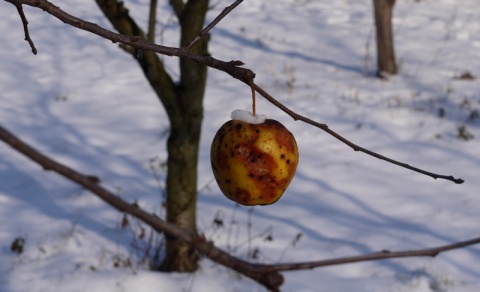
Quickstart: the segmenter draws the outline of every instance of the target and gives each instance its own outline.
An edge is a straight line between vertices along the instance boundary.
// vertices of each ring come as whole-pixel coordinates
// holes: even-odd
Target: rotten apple
[[[224,124],[215,135],[211,148],[211,164],[215,178],[223,194],[228,198],[242,205],[266,205],[274,203],[281,197],[294,176],[299,158],[297,145],[294,136],[278,121],[271,119],[266,119],[259,123],[250,121],[232,119]]]

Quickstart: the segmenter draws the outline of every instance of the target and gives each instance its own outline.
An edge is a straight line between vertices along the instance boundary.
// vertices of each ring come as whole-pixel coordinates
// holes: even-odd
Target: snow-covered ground
[[[385,82],[372,77],[376,65],[371,1],[246,0],[212,31],[211,55],[224,60],[240,59],[257,74],[256,82],[294,111],[326,124],[353,142],[387,156],[433,172],[464,178],[462,186],[418,174],[353,151],[318,129],[292,119],[260,98],[257,110],[280,121],[295,134],[301,154],[296,177],[280,201],[270,206],[249,208],[235,205],[220,193],[210,168],[209,146],[217,129],[228,119],[232,109],[250,109],[250,88],[221,72],[210,70],[205,102],[205,118],[200,152],[198,230],[223,248],[240,257],[263,263],[290,262],[358,255],[383,250],[422,249],[480,236],[480,2],[476,0],[398,0],[394,18],[396,49],[401,73]],[[127,199],[163,217],[164,160],[168,124],[165,113],[134,60],[109,41],[68,26],[41,11],[24,7],[39,55],[34,56],[24,39],[20,18],[12,5],[0,0],[0,124],[44,153],[84,173],[100,176],[105,186]],[[130,225],[122,229],[123,216],[88,192],[53,173],[45,171],[0,142],[0,292],[41,291],[265,291],[260,285],[205,259],[195,274],[166,274],[150,271],[142,260],[151,234],[138,222],[128,217]],[[283,291],[480,291],[480,245],[441,254],[435,258],[412,258],[361,263],[286,273]],[[158,42],[175,46],[178,41],[178,28],[166,1],[160,1]],[[110,28],[93,1],[53,2],[72,14]],[[145,27],[149,0],[125,1],[133,16]],[[213,1],[216,6],[209,13],[210,20],[232,1]],[[11,251],[13,241],[25,238],[24,250],[19,255]],[[176,77],[176,58],[164,57],[169,71]],[[457,77],[467,72],[478,78],[469,81]],[[163,239],[153,236],[152,245],[159,245]]]

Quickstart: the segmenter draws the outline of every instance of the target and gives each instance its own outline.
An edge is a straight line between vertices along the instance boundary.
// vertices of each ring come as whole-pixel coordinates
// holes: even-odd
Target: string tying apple
[[[275,203],[283,194],[294,176],[299,158],[297,145],[293,134],[277,120],[267,119],[265,115],[255,115],[255,97],[253,89],[253,113],[243,110],[236,110],[232,112],[232,119],[221,126],[215,136],[211,146],[211,163],[215,179],[223,194],[231,200],[243,205],[267,205]]]

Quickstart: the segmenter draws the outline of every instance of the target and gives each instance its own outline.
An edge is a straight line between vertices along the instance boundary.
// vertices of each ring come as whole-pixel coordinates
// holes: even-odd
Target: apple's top
[[[252,112],[245,110],[237,109],[232,112],[231,117],[234,120],[239,120],[247,123],[254,124],[259,124],[264,123],[267,118],[266,115],[261,114],[257,114],[253,116]]]

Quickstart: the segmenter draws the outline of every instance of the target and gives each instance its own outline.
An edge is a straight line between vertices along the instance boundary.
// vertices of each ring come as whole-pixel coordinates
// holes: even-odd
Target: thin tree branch
[[[157,4],[157,0],[150,0],[150,4],[149,17],[148,27],[147,40],[150,42],[154,43],[155,41],[155,28],[156,22]]]
[[[250,86],[251,80],[255,77],[255,73],[248,69],[239,67],[243,62],[237,60],[228,62],[222,61],[209,56],[203,56],[192,54],[188,50],[171,47],[157,45],[144,40],[136,36],[127,36],[107,30],[93,23],[82,20],[65,12],[56,6],[46,0],[4,0],[16,5],[22,4],[40,8],[64,22],[76,27],[93,33],[110,40],[134,47],[138,49],[157,52],[161,54],[183,58],[220,70],[245,83]],[[457,184],[461,184],[465,181],[460,178],[455,178],[452,176],[442,175],[426,171],[389,158],[359,146],[351,142],[329,128],[326,124],[322,124],[300,115],[294,112],[275,99],[258,85],[255,85],[255,90],[273,104],[296,120],[300,120],[323,130],[349,146],[355,151],[359,151],[396,165],[431,177],[435,179],[443,179],[451,181]]]
[[[168,56],[174,56],[187,59],[200,64],[225,72],[235,78],[248,83],[251,78],[254,78],[255,74],[251,70],[239,67],[238,66],[244,62],[238,61],[222,61],[209,56],[195,55],[184,49],[159,45],[148,42],[141,36],[128,36],[105,29],[93,23],[81,19],[67,13],[47,0],[5,0],[15,5],[20,4],[32,6],[43,10],[62,21],[70,25],[97,35],[116,43],[120,43],[142,50],[156,52]]]
[[[384,250],[380,252],[357,256],[345,257],[341,258],[307,262],[299,263],[294,263],[274,264],[270,265],[266,264],[259,268],[266,271],[275,271],[279,272],[284,271],[289,271],[311,269],[321,267],[352,263],[369,261],[387,259],[413,257],[435,257],[439,254],[448,251],[462,248],[478,244],[480,243],[480,237],[472,239],[432,248],[422,249],[417,250],[399,251],[395,252],[387,250]]]
[[[210,30],[216,25],[228,14],[236,8],[243,0],[237,0],[231,5],[227,7],[208,25],[192,40],[185,46],[187,50],[189,50],[197,44],[203,37],[207,35]]]
[[[389,158],[367,149],[359,146],[346,139],[342,136],[329,128],[328,125],[319,123],[308,118],[298,114],[294,112],[279,102],[270,95],[267,92],[257,85],[255,85],[256,92],[258,92],[274,105],[289,115],[295,120],[299,120],[323,130],[342,142],[350,147],[355,151],[358,151],[374,157],[413,171],[429,176],[435,179],[443,179],[451,181],[457,184],[461,184],[465,181],[460,178],[455,178],[452,176],[442,175],[426,171],[395,160]]]
[[[278,291],[278,289],[283,282],[283,276],[277,272],[261,271],[255,266],[247,262],[230,255],[214,246],[212,242],[207,241],[204,237],[190,231],[182,229],[161,219],[154,214],[150,214],[142,209],[136,204],[131,204],[123,200],[119,197],[101,186],[100,181],[97,177],[82,174],[69,167],[57,162],[42,154],[18,138],[0,125],[0,139],[17,151],[42,166],[44,170],[53,171],[78,184],[90,191],[98,197],[119,211],[133,216],[144,222],[158,232],[178,239],[191,245],[199,252],[213,261],[237,271],[242,274],[258,282],[273,291]]]
[[[82,186],[119,211],[129,214],[144,222],[160,233],[177,238],[191,245],[199,252],[211,260],[234,270],[256,281],[272,291],[278,291],[283,282],[283,276],[278,272],[309,269],[328,266],[351,263],[397,258],[428,256],[434,257],[443,252],[466,247],[480,243],[480,237],[447,245],[425,249],[393,252],[386,250],[376,253],[364,255],[317,261],[279,264],[253,264],[235,257],[214,246],[212,242],[207,241],[204,237],[166,222],[154,214],[146,212],[136,204],[130,204],[101,186],[100,181],[96,176],[90,176],[82,174],[42,154],[18,138],[0,125],[0,139],[10,146],[16,151],[29,158],[47,170],[53,171]]]
[[[14,5],[17,9],[17,11],[22,21],[23,27],[24,29],[25,39],[29,44],[31,48],[33,54],[35,55],[37,54],[37,50],[29,34],[28,25],[28,21],[24,13],[22,5],[18,3],[14,0],[4,0]]]

